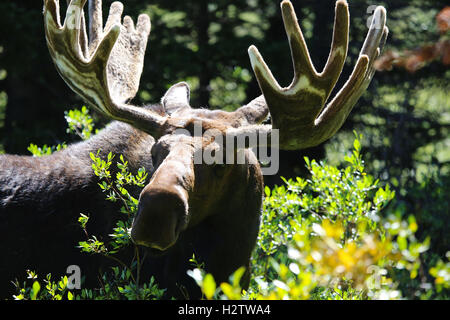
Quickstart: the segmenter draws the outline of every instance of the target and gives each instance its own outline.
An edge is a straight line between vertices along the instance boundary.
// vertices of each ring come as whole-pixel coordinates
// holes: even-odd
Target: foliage
[[[68,146],[64,143],[62,144],[58,144],[57,146],[51,146],[43,145],[42,147],[38,147],[37,145],[31,143],[28,148],[28,151],[35,157],[40,157],[48,155],[50,155],[55,152],[66,148]]]
[[[234,299],[388,299],[414,298],[401,290],[400,282],[407,283],[418,277],[422,267],[421,258],[429,246],[429,238],[420,243],[416,237],[418,226],[414,215],[405,218],[393,214],[384,219],[381,214],[396,195],[388,185],[381,187],[378,180],[366,173],[361,155],[360,137],[356,136],[353,153],[346,157],[347,166],[340,169],[322,162],[318,163],[314,160],[305,159],[310,175],[310,179],[285,180],[285,186],[275,187],[272,191],[267,187],[260,232],[252,260],[252,282],[248,291],[242,292],[238,282],[245,269],[237,270],[230,282],[217,285],[211,275],[197,267],[190,273],[202,289],[205,298]],[[432,283],[420,283],[421,288],[428,288],[427,297],[434,297],[448,287],[448,265],[440,261],[429,272],[436,280]]]
[[[446,256],[447,260],[448,261],[444,263],[442,260],[439,260],[435,267],[431,268],[429,272],[435,279],[436,290],[439,292],[443,291],[445,289],[449,289],[450,287],[450,252],[447,252]]]
[[[88,239],[79,243],[81,250],[86,253],[102,255],[113,260],[118,265],[112,268],[112,272],[105,272],[102,276],[102,284],[99,290],[82,290],[80,299],[123,299],[136,300],[161,298],[165,290],[159,289],[153,277],[146,283],[141,283],[140,275],[142,264],[142,256],[139,248],[131,242],[130,232],[133,219],[137,211],[138,200],[131,195],[128,188],[133,187],[143,188],[148,176],[143,167],[134,175],[128,170],[128,163],[121,154],[116,164],[118,171],[113,175],[111,167],[115,155],[109,153],[106,160],[91,153],[93,171],[100,181],[99,186],[106,195],[106,200],[114,202],[120,201],[122,205],[120,212],[124,215],[123,219],[118,220],[111,235],[111,240],[108,244],[98,241],[94,235],[89,236],[86,227],[89,219],[87,215],[80,214],[79,222]],[[129,249],[134,248],[135,255],[127,264],[116,256],[122,251]]]
[[[77,109],[70,110],[65,113],[65,117],[68,127],[66,132],[73,134],[77,136],[82,140],[86,140],[90,138],[94,131],[94,126],[92,117],[90,116],[88,108],[84,105],[81,110]],[[28,146],[28,150],[33,156],[38,157],[49,155],[57,151],[59,151],[67,147],[66,143],[59,144],[55,146],[50,146],[44,145],[40,147],[32,143]]]
[[[19,294],[13,296],[15,300],[62,300],[66,299],[69,300],[73,300],[74,298],[73,292],[68,289],[68,280],[67,276],[62,277],[59,282],[53,282],[49,273],[43,281],[46,286],[42,286],[38,279],[38,275],[31,271],[27,270],[28,277],[27,279],[32,282],[32,286],[27,286],[27,282],[24,282],[22,286],[16,281],[15,285]]]
[[[88,108],[84,105],[81,110],[76,109],[65,112],[65,116],[68,126],[67,132],[78,135],[82,140],[86,140],[90,138],[94,130],[93,118],[90,116]]]
[[[119,170],[113,179],[110,168],[115,155],[109,153],[107,159],[104,160],[91,153],[91,158],[93,162],[92,167],[96,176],[98,176],[100,180],[99,186],[107,196],[106,199],[113,202],[120,201],[123,205],[120,212],[125,215],[125,219],[118,221],[113,234],[110,236],[114,239],[110,244],[111,249],[107,249],[103,243],[99,243],[95,238],[90,239],[86,242],[81,242],[80,245],[83,251],[103,253],[108,255],[117,253],[119,250],[132,244],[128,229],[131,228],[132,221],[137,211],[138,199],[134,198],[129,192],[127,187],[132,186],[143,188],[147,179],[148,175],[143,168],[138,171],[136,176],[129,172],[128,167],[128,163],[120,154],[120,160],[116,165]],[[88,217],[86,215],[82,215],[79,220],[82,227],[86,226]]]

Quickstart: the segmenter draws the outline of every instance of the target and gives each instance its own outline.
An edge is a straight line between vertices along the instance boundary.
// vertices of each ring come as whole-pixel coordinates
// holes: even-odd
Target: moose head
[[[139,15],[136,27],[130,17],[122,18],[123,5],[119,2],[113,3],[105,27],[103,27],[101,0],[89,1],[89,26],[86,26],[83,10],[87,0],[73,0],[69,3],[65,22],[61,25],[58,0],[45,0],[44,15],[47,44],[57,70],[69,87],[99,112],[109,118],[125,122],[153,136],[156,141],[151,151],[155,169],[149,182],[140,195],[138,212],[131,231],[131,237],[136,244],[165,251],[173,246],[183,231],[196,225],[217,211],[227,200],[226,194],[219,196],[212,194],[226,190],[241,190],[239,186],[248,182],[251,174],[256,180],[253,193],[245,192],[240,199],[244,202],[250,197],[262,197],[262,174],[252,148],[264,146],[290,150],[302,149],[318,145],[333,136],[343,124],[353,107],[370,83],[375,71],[373,65],[380,53],[388,35],[385,8],[377,7],[372,23],[353,71],[348,80],[334,98],[330,97],[345,64],[348,49],[349,17],[348,5],[345,0],[337,0],[333,37],[328,60],[322,72],[318,72],[313,64],[291,2],[285,0],[280,5],[291,51],[294,73],[292,83],[284,89],[278,84],[256,47],[252,46],[248,50],[251,64],[263,95],[232,112],[191,108],[189,99],[190,93],[187,83],[178,83],[171,87],[161,100],[158,108],[141,108],[128,103],[137,93],[143,66],[144,56],[151,25],[148,15]],[[211,163],[194,161],[199,153],[213,155],[216,160],[243,155],[244,162],[215,161]],[[263,136],[267,139],[250,139],[241,146],[228,142],[250,135]],[[270,116],[271,124],[262,124]]]

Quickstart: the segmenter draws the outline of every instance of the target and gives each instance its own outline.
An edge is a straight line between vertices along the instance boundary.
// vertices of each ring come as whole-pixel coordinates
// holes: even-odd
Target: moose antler
[[[265,115],[270,111],[272,126],[254,126],[252,130],[269,132],[273,129],[280,129],[280,149],[301,149],[315,146],[328,139],[341,127],[351,110],[370,83],[375,71],[373,65],[384,45],[389,31],[386,26],[386,10],[382,7],[378,7],[374,14],[371,26],[353,71],[348,81],[329,104],[325,105],[342,71],[347,54],[348,46],[349,20],[348,3],[344,0],[336,1],[336,13],[334,27],[334,33],[329,58],[322,73],[317,72],[311,60],[304,38],[291,2],[285,0],[281,4],[282,15],[290,46],[294,69],[294,79],[289,87],[283,89],[277,82],[255,46],[249,47],[249,55],[253,69],[263,95],[236,111],[257,123],[264,119]],[[229,135],[238,135],[251,131],[252,127],[243,127],[229,130]]]
[[[134,97],[138,89],[150,27],[150,18],[146,15],[140,15],[135,28],[131,17],[126,17],[121,25],[123,6],[120,2],[113,2],[104,30],[101,9],[101,0],[95,0],[90,3],[90,42],[86,40],[86,29],[83,10],[87,0],[71,0],[63,26],[60,22],[59,0],[44,0],[44,16],[46,37],[49,50],[58,71],[69,87],[89,103],[98,111],[111,118],[127,122],[140,129],[154,135],[159,136],[166,119],[151,111],[124,103]]]
[[[60,25],[59,0],[45,0],[44,12],[46,36],[50,53],[61,76],[71,88],[100,112],[111,118],[127,122],[157,138],[163,135],[172,133],[178,128],[185,128],[197,121],[203,121],[206,127],[218,127],[229,136],[235,136],[258,132],[270,135],[273,129],[279,129],[279,147],[283,149],[301,149],[318,145],[331,137],[342,125],[359,98],[367,88],[375,72],[373,65],[384,45],[388,34],[385,9],[379,6],[375,11],[372,23],[352,74],[343,87],[331,101],[327,103],[343,69],[348,49],[349,18],[348,5],[345,0],[337,0],[333,37],[329,58],[322,72],[318,73],[311,60],[308,49],[291,2],[286,0],[281,3],[282,14],[291,50],[295,78],[287,88],[281,88],[255,46],[249,48],[250,60],[263,95],[233,112],[191,109],[188,104],[189,89],[186,83],[180,83],[171,88],[169,97],[164,97],[162,101],[166,114],[162,116],[146,109],[129,105],[125,102],[134,97],[137,91],[143,66],[144,54],[150,29],[150,21],[147,15],[140,15],[135,29],[131,17],[125,17],[121,25],[123,6],[120,2],[113,2],[105,28],[102,23],[101,0],[90,0],[89,42],[87,36],[83,8],[87,0],[72,0],[69,5],[64,25]],[[270,112],[272,125],[259,125]],[[172,101],[173,96],[181,98],[182,104]]]

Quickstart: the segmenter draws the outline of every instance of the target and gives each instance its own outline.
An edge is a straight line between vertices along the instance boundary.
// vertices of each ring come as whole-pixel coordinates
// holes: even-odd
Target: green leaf
[[[397,242],[400,250],[402,251],[407,249],[407,241],[405,237],[400,236],[397,238]]]
[[[359,140],[357,139],[355,139],[354,142],[353,147],[354,145],[355,150],[359,152],[361,148],[361,145]]]
[[[35,281],[32,286],[31,295],[31,300],[36,300],[37,298],[37,296],[41,288],[41,287],[38,281]]]
[[[208,299],[212,299],[214,295],[216,288],[216,284],[214,279],[212,275],[210,274],[208,274],[204,277],[203,282],[203,293],[204,293],[206,298]]]
[[[265,193],[266,197],[270,197],[271,191],[269,187],[267,186],[265,186]]]
[[[246,270],[246,268],[244,267],[240,267],[239,269],[235,271],[232,277],[233,279],[233,283],[232,283],[234,287],[238,287],[241,279],[244,274]]]
[[[220,287],[225,295],[230,299],[233,299],[234,297],[234,293],[233,288],[230,284],[226,283],[222,283],[220,286]]]

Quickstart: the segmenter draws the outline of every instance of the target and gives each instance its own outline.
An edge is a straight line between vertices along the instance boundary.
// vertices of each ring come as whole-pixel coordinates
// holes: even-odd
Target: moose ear
[[[189,85],[185,82],[181,82],[174,85],[170,88],[168,90],[162,99],[162,104],[165,110],[169,115],[180,109],[186,108],[190,108],[190,89]]]

